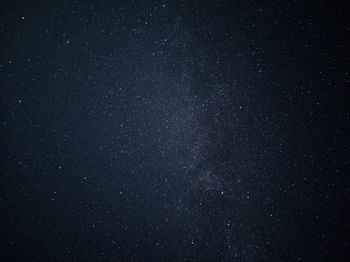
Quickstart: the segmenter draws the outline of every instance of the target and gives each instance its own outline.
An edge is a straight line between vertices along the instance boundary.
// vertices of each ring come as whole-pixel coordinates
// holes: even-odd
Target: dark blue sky
[[[348,259],[349,239],[349,153],[348,134],[349,112],[347,108],[349,93],[349,28],[345,6],[316,1],[163,1],[2,1],[0,9],[1,157],[0,198],[0,261],[84,261],[344,261]]]

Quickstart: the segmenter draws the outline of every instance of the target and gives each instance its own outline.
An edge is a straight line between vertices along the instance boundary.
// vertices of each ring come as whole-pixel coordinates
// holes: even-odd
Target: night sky
[[[0,187],[0,261],[349,261],[350,238],[349,119],[350,48],[348,16],[345,5],[322,1],[202,1],[196,0],[130,1],[0,1],[1,166]]]

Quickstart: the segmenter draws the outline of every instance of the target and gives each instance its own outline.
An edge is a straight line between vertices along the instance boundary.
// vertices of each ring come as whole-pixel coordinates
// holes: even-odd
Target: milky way
[[[348,8],[333,3],[302,1],[200,1],[196,0],[126,1],[18,1],[2,1],[0,12],[1,159],[0,194],[0,261],[307,261],[349,261],[348,220],[349,205],[348,158],[349,111],[347,107],[349,77],[348,62]]]

